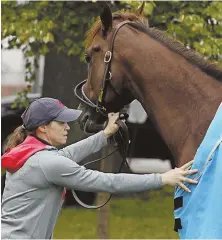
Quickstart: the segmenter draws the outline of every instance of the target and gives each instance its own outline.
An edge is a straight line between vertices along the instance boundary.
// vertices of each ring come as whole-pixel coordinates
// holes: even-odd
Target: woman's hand
[[[191,192],[184,184],[184,182],[195,184],[199,183],[195,180],[187,178],[184,176],[197,173],[198,171],[197,169],[189,170],[189,167],[193,164],[194,160],[193,160],[182,166],[183,167],[173,169],[165,173],[161,174],[162,178],[162,182],[165,186],[165,184],[173,186],[177,186],[177,185],[184,189],[185,191],[190,192]]]
[[[108,137],[112,136],[114,134],[118,131],[119,127],[120,126],[116,124],[116,120],[117,121],[119,117],[119,113],[109,113],[108,116],[108,123],[105,129],[104,130],[104,135]]]

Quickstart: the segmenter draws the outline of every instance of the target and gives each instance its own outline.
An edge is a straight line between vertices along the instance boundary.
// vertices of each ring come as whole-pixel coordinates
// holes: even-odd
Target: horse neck
[[[135,98],[141,102],[148,115],[163,138],[174,156],[177,166],[180,166],[193,158],[213,118],[218,107],[222,100],[222,84],[204,73],[198,68],[193,66],[189,63],[181,56],[171,51],[161,44],[150,38],[148,43],[147,36],[143,36],[144,40],[129,42],[130,49],[126,54],[122,54],[124,57],[124,62],[128,79],[128,85],[129,89],[133,89],[132,92]]]

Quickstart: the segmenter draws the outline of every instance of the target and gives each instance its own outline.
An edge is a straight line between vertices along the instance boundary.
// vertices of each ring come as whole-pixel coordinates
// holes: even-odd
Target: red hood
[[[13,148],[8,150],[2,157],[1,160],[1,167],[6,169],[7,171],[12,173],[15,172],[23,166],[24,164],[29,158],[31,156],[37,152],[42,150],[46,148],[47,145],[43,143],[34,137],[32,136],[28,136],[22,143],[17,146]]]

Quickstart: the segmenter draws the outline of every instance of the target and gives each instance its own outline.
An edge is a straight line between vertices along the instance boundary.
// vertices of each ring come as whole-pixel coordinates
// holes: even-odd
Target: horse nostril
[[[88,113],[82,113],[79,118],[78,121],[79,125],[80,123],[80,128],[83,130],[85,127],[85,125],[88,120],[90,116],[90,114]]]

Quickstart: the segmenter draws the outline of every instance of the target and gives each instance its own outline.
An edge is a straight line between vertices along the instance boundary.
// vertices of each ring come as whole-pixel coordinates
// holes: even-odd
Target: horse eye
[[[86,63],[90,63],[91,59],[91,57],[87,54],[85,54],[85,59]]]

